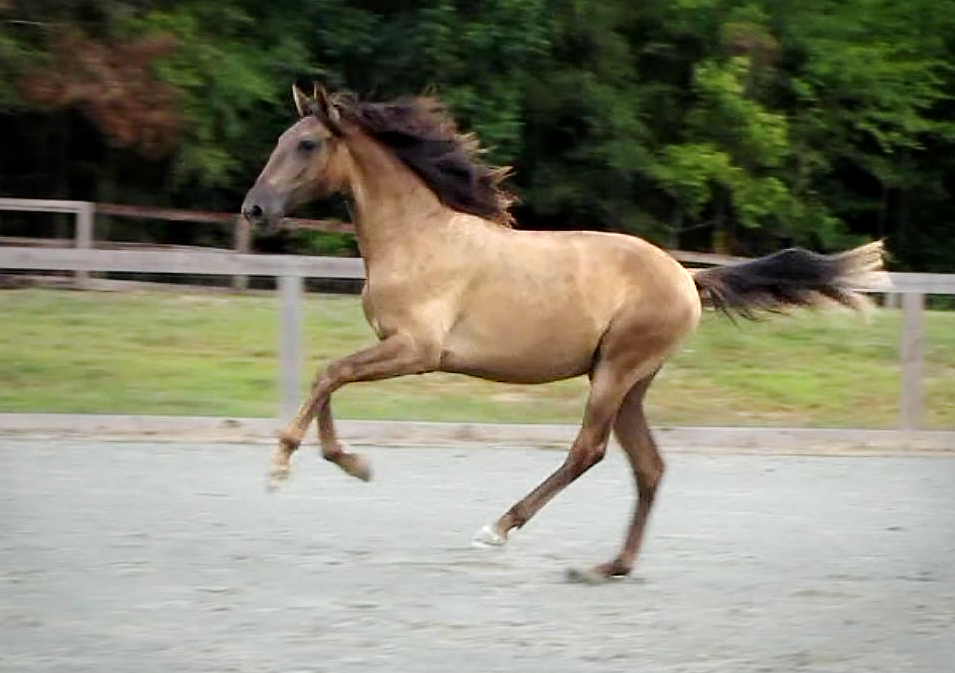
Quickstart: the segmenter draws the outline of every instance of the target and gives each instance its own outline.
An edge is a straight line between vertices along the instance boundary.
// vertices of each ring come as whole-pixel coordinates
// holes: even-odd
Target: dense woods
[[[514,212],[523,228],[591,228],[629,231],[671,247],[749,255],[796,243],[821,250],[844,247],[864,238],[886,237],[897,270],[951,271],[955,264],[955,122],[955,2],[872,0],[349,0],[0,0],[0,196],[63,198],[235,211],[280,132],[293,118],[290,84],[315,80],[376,100],[430,91],[449,103],[461,125],[476,132],[489,149],[488,161],[515,167],[511,187],[522,199]],[[212,233],[179,225],[123,222],[143,235],[202,243]],[[271,244],[301,251],[349,249],[348,242],[301,232]],[[303,214],[348,218],[343,205],[331,201]],[[4,215],[3,233],[39,224]]]

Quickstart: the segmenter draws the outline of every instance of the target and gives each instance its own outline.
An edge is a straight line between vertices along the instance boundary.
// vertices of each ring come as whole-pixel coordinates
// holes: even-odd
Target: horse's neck
[[[367,137],[359,135],[348,140],[353,164],[350,189],[355,207],[355,220],[356,234],[361,253],[369,270],[374,266],[385,267],[391,263],[403,265],[411,262],[417,251],[422,251],[442,238],[439,232],[449,224],[451,213],[416,175],[389,152]]]

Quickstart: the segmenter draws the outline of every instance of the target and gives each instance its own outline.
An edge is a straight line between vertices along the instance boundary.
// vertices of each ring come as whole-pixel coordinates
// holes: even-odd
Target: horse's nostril
[[[246,219],[253,223],[263,220],[264,212],[261,206],[256,204],[243,207],[242,212]]]

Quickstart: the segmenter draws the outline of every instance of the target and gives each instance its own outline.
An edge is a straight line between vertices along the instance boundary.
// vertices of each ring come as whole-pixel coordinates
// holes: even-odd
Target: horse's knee
[[[602,461],[606,453],[606,442],[592,444],[578,444],[573,447],[568,458],[568,462],[571,469],[575,474],[579,474],[589,469]]]

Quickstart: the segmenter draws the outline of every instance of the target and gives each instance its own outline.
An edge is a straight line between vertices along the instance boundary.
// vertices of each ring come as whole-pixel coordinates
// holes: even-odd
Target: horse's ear
[[[328,128],[332,133],[339,136],[342,135],[341,120],[341,115],[338,106],[322,85],[315,83],[314,88],[313,100],[315,107],[315,113],[319,118]]]
[[[308,96],[294,83],[292,89],[293,97],[299,117],[304,117],[310,114],[310,102]]]

